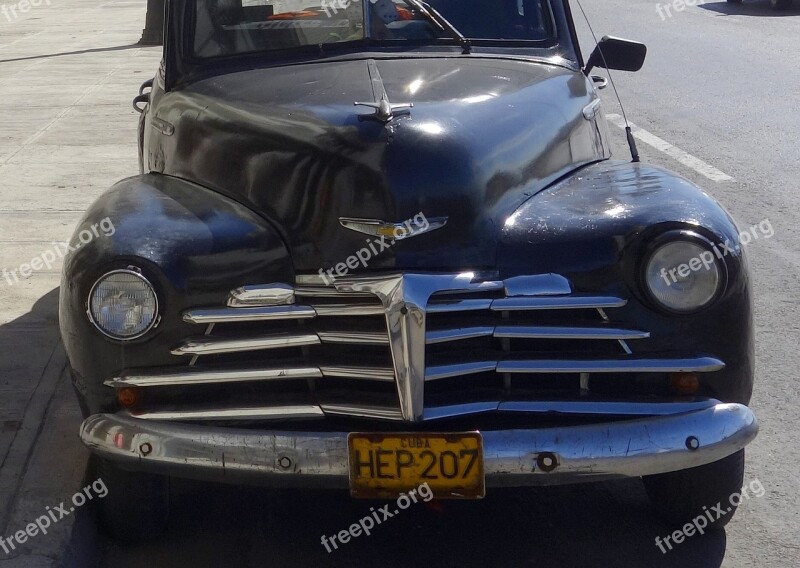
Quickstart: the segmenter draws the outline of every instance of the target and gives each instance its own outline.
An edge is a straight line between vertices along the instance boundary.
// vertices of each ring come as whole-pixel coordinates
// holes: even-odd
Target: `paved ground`
[[[756,288],[758,383],[753,405],[762,423],[761,435],[749,449],[747,480],[760,480],[767,494],[745,502],[729,528],[691,539],[665,556],[652,543],[669,529],[651,517],[640,483],[630,482],[528,491],[523,494],[494,492],[480,504],[447,503],[435,508],[419,505],[383,525],[368,539],[361,538],[330,555],[318,544],[321,536],[339,531],[366,514],[369,505],[322,492],[272,494],[257,490],[186,483],[175,486],[175,511],[169,534],[148,546],[122,547],[108,542],[96,528],[88,511],[80,509],[9,557],[0,550],[0,566],[120,566],[261,566],[266,564],[352,566],[434,564],[444,566],[613,566],[782,567],[800,564],[798,448],[798,292],[800,246],[793,232],[797,210],[800,121],[795,108],[800,81],[795,58],[800,49],[800,9],[774,14],[765,2],[706,2],[661,19],[654,2],[639,0],[605,0],[585,5],[597,32],[647,41],[650,51],[645,69],[636,75],[615,75],[630,118],[641,130],[638,135],[661,149],[639,142],[643,159],[675,170],[705,187],[727,206],[743,227],[769,219],[776,234],[751,245],[749,250]],[[135,173],[135,114],[129,103],[139,84],[154,73],[160,53],[133,45],[141,34],[145,0],[53,0],[10,22],[0,13],[0,267],[12,270],[53,248],[52,241],[67,239],[82,210],[115,179]],[[86,455],[75,438],[79,414],[64,377],[56,326],[58,263],[12,285],[0,279],[0,535],[9,535],[80,488]],[[713,182],[698,159],[733,180]],[[626,156],[621,130],[613,125],[618,157]],[[604,94],[606,112],[620,114],[608,90]]]
[[[23,14],[4,9],[0,14],[0,268],[0,349],[0,526],[6,536],[73,493],[80,481],[87,456],[75,437],[79,420],[74,398],[62,376],[65,359],[59,344],[56,310],[62,249],[57,243],[68,239],[79,217],[92,200],[119,178],[136,172],[135,136],[137,115],[129,104],[139,85],[155,72],[161,50],[136,47],[144,19],[144,1],[49,0]],[[58,559],[73,526],[66,520],[47,535],[40,535],[21,551],[27,565],[48,565],[48,559]],[[27,277],[20,275],[19,266],[42,256],[56,259]],[[23,561],[8,559],[0,550],[0,564],[13,566]]]

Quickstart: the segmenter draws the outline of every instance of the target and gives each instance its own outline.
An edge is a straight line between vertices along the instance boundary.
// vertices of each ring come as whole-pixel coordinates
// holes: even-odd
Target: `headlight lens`
[[[716,297],[723,282],[721,269],[713,253],[709,248],[688,240],[674,240],[658,247],[651,255],[645,267],[645,281],[651,296],[659,304],[668,310],[686,313],[697,311],[709,305]]]
[[[116,270],[106,274],[97,281],[90,292],[89,303],[89,312],[92,321],[101,332],[113,339],[128,340],[140,337],[152,328],[156,321],[158,310],[157,296],[151,284],[139,273],[129,270]]]

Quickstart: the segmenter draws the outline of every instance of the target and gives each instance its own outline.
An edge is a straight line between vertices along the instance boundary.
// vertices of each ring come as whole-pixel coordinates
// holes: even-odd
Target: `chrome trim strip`
[[[453,377],[462,375],[475,374],[485,372],[491,372],[497,370],[498,363],[495,361],[479,361],[475,362],[469,362],[427,367],[425,375],[425,380],[430,381]]]
[[[507,297],[524,296],[532,296],[565,295],[573,293],[569,280],[560,275],[549,273],[538,275],[526,275],[509,278],[504,281],[504,289]]]
[[[584,425],[535,429],[483,431],[484,469],[489,486],[550,485],[619,478],[632,478],[690,468],[717,461],[740,450],[757,436],[758,424],[751,410],[740,404],[718,404],[709,408],[680,414]],[[95,454],[131,470],[214,480],[240,481],[297,487],[348,487],[348,432],[327,432],[255,430],[160,422],[110,414],[97,414],[85,419],[80,428],[81,441]],[[556,467],[548,472],[536,466],[537,458],[544,453],[555,458]],[[692,451],[686,447],[689,437],[699,438],[700,446]]]
[[[337,415],[352,416],[365,418],[398,421],[402,421],[403,417],[400,411],[396,408],[388,408],[346,404],[322,404],[321,408],[326,415]]]
[[[700,357],[696,358],[672,359],[639,359],[633,358],[625,359],[603,360],[510,360],[500,361],[497,366],[497,372],[504,373],[585,373],[666,372],[710,372],[717,371],[725,367],[724,362],[712,357]]]
[[[329,316],[363,316],[384,315],[384,309],[381,305],[359,304],[322,304],[314,307],[317,315],[322,317]]]
[[[218,339],[207,337],[190,339],[170,351],[174,355],[208,355],[283,348],[308,345],[316,345],[321,343],[319,337],[314,333],[286,333],[263,336],[234,339]]]
[[[612,297],[574,296],[564,296],[562,297],[518,297],[497,299],[492,302],[491,309],[495,311],[542,310],[577,309],[618,308],[626,305],[628,300]]]
[[[320,406],[310,405],[293,405],[262,407],[244,408],[203,409],[179,411],[162,411],[148,412],[134,415],[126,414],[131,417],[140,420],[167,421],[194,421],[217,420],[270,420],[323,418],[324,414]]]
[[[395,378],[393,369],[389,368],[368,367],[348,366],[336,366],[329,365],[320,367],[323,377],[336,377],[354,379],[394,382]]]
[[[361,331],[363,332],[349,331],[316,331],[322,343],[335,344],[372,345],[389,345],[389,338],[387,333]]]
[[[494,332],[494,337],[503,338],[548,339],[576,339],[607,340],[644,339],[650,336],[649,332],[606,327],[565,327],[543,326],[498,326]]]
[[[426,336],[426,343],[428,345],[460,340],[482,337],[491,337],[496,329],[491,326],[481,326],[479,327],[468,327],[427,331]]]
[[[219,370],[184,372],[140,373],[133,372],[104,382],[105,385],[116,388],[127,386],[147,387],[166,386],[175,386],[247,382],[319,378],[323,376],[319,368],[315,367],[297,367],[299,368],[228,370]]]
[[[245,321],[263,321],[297,319],[309,319],[318,316],[311,306],[295,305],[287,305],[285,306],[258,307],[221,308],[201,309],[195,309],[183,313],[183,320],[189,323],[199,324],[220,323],[231,323]]]
[[[489,299],[476,299],[446,300],[432,301],[427,305],[426,313],[443,313],[469,311],[488,310],[492,307],[493,300]],[[432,300],[441,299],[441,296]]]
[[[256,285],[249,285],[238,288],[230,292],[227,302],[228,307],[250,306],[257,305],[269,305],[273,306],[278,305],[292,304],[295,300],[293,287],[287,284],[275,283],[276,284]]]

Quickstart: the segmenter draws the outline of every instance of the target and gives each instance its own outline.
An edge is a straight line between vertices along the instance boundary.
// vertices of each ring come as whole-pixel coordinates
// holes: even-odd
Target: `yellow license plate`
[[[351,495],[360,498],[394,498],[426,483],[436,499],[478,499],[485,495],[482,440],[480,432],[464,433],[352,433],[348,435],[349,458],[349,474]]]

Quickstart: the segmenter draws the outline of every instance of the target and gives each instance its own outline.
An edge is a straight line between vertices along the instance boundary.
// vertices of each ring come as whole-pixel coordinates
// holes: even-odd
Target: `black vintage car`
[[[632,161],[610,161],[609,134],[591,67],[638,70],[644,62],[644,45],[606,37],[584,63],[567,0],[245,0],[168,0],[164,62],[134,102],[142,113],[139,144],[142,172],[116,184],[92,205],[76,231],[109,217],[116,231],[76,250],[65,263],[60,302],[61,329],[84,419],[80,434],[110,492],[99,505],[104,524],[120,539],[147,538],[163,528],[169,511],[169,476],[280,486],[332,487],[362,498],[391,498],[426,483],[437,498],[481,498],[493,488],[641,477],[658,511],[682,525],[742,487],[744,447],[758,432],[749,404],[754,373],[750,280],[734,223],[722,207],[695,185],[665,170]]]

